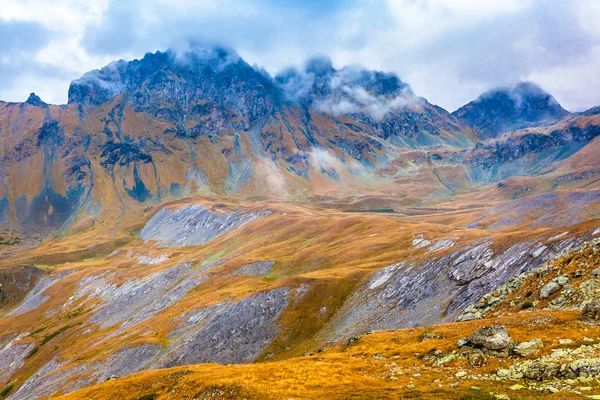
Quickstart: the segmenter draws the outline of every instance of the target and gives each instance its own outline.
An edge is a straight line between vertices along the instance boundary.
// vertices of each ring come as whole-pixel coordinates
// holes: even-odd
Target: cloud
[[[284,92],[288,99],[294,102],[306,102],[315,109],[324,113],[341,114],[365,113],[376,121],[384,118],[386,114],[409,107],[415,109],[422,107],[422,100],[415,95],[407,84],[403,83],[395,74],[367,70],[359,66],[346,66],[339,70],[334,68],[330,59],[322,56],[309,59],[302,68],[288,68],[274,78],[283,88]]]
[[[301,1],[249,0],[199,1],[174,0],[4,0],[0,23],[32,23],[40,25],[48,33],[48,37],[8,34],[11,40],[1,45],[23,48],[31,53],[30,61],[45,68],[20,71],[20,63],[11,61],[12,68],[3,67],[1,80],[25,83],[27,87],[0,85],[0,99],[23,100],[30,91],[50,93],[49,102],[65,102],[69,81],[120,58],[139,58],[149,51],[162,50],[190,39],[201,39],[233,47],[250,64],[259,64],[273,76],[291,65],[298,65],[316,53],[330,56],[335,67],[357,63],[371,69],[395,72],[419,95],[452,111],[487,90],[521,81],[532,80],[554,95],[567,109],[578,110],[600,104],[600,84],[597,73],[600,62],[600,2],[593,0],[576,0],[569,2],[554,0],[372,0]],[[346,100],[333,107],[338,111],[352,109]]]

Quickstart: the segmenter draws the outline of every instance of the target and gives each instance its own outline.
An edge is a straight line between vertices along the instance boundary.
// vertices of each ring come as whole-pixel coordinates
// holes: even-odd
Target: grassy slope
[[[420,328],[377,332],[363,336],[353,344],[328,348],[319,353],[277,362],[267,362],[248,365],[198,365],[144,372],[114,380],[61,397],[65,400],[86,399],[92,400],[125,399],[139,399],[146,395],[154,395],[156,399],[220,398],[225,399],[324,399],[383,399],[402,398],[447,399],[480,399],[491,398],[486,392],[504,393],[519,399],[553,398],[558,399],[583,398],[574,393],[560,393],[551,396],[549,392],[542,392],[521,390],[517,392],[509,389],[515,382],[493,382],[476,379],[476,375],[492,374],[500,368],[505,368],[521,358],[500,359],[488,357],[487,365],[475,369],[464,361],[457,361],[438,366],[424,360],[423,356],[436,350],[448,353],[455,349],[457,340],[485,325],[498,324],[507,326],[510,334],[519,342],[541,337],[545,345],[541,354],[550,354],[553,348],[560,348],[559,338],[570,338],[574,340],[573,347],[583,344],[582,335],[600,339],[600,326],[590,326],[578,321],[578,311],[546,311],[508,316],[488,320],[449,324]],[[421,341],[424,333],[440,335],[444,338]],[[454,375],[461,370],[470,374],[459,378]],[[600,388],[596,388],[590,394],[600,393]]]

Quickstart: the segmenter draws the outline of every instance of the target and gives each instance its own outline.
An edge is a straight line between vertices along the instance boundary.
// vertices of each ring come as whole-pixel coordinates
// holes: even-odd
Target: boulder
[[[504,326],[486,326],[472,334],[468,341],[467,345],[473,347],[481,349],[484,353],[501,357],[508,357],[514,346],[515,342],[509,334]]]
[[[478,311],[474,312],[467,312],[462,315],[457,319],[459,322],[463,322],[475,320],[482,319],[483,317],[482,313]]]
[[[569,277],[565,275],[554,279],[547,284],[541,289],[540,294],[540,299],[546,299],[560,290],[569,283]]]
[[[590,301],[585,304],[581,313],[581,319],[588,321],[600,321],[600,301]]]
[[[541,289],[540,294],[540,299],[545,299],[549,297],[559,291],[562,287],[559,283],[553,280],[547,284]]]
[[[541,339],[537,338],[530,341],[518,343],[513,349],[514,353],[523,357],[526,357],[537,353],[542,346],[543,348],[543,343]]]

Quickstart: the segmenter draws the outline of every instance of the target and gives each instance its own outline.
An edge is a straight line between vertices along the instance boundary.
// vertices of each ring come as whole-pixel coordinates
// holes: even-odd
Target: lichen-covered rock
[[[540,292],[540,299],[545,299],[549,297],[559,291],[562,287],[560,284],[554,281],[551,281],[543,287]]]
[[[514,353],[521,356],[525,357],[538,353],[539,349],[543,347],[543,343],[541,339],[537,338],[530,341],[518,343],[513,349]]]
[[[508,357],[515,344],[515,342],[509,334],[504,326],[485,326],[471,335],[467,342],[467,346],[473,347],[481,349],[484,353],[500,357]]]
[[[460,316],[457,320],[462,322],[467,321],[477,320],[483,318],[483,317],[482,313],[478,311],[473,311],[475,312],[467,312]]]
[[[584,305],[583,309],[581,313],[581,319],[589,321],[600,321],[600,301],[590,301]]]

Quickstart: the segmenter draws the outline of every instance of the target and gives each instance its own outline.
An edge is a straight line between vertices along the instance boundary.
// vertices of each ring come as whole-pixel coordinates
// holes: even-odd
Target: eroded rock
[[[515,346],[515,342],[509,334],[504,326],[485,326],[471,335],[471,337],[459,344],[459,347],[464,347],[466,346],[481,349],[486,354],[493,355],[499,357],[507,357]]]

